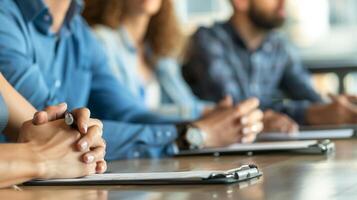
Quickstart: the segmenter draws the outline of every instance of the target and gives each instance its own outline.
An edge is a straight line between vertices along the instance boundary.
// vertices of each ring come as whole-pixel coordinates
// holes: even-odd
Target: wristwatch
[[[204,146],[205,141],[206,137],[207,134],[202,130],[196,127],[190,126],[189,126],[185,135],[185,138],[188,144],[190,149],[202,149]]]

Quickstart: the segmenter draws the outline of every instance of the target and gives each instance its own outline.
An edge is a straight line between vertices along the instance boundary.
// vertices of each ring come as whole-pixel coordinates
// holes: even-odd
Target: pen
[[[69,126],[75,126],[75,120],[72,113],[71,113],[67,111],[65,113],[65,117],[64,119],[65,123]]]

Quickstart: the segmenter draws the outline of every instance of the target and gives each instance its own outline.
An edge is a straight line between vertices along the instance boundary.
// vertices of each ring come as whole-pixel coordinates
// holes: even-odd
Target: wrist
[[[177,135],[178,133],[178,138],[176,139],[176,143],[180,151],[181,150],[185,150],[189,149],[189,145],[187,141],[186,140],[186,135],[188,128],[188,124],[182,123],[184,124],[180,124],[176,125]]]
[[[46,163],[45,165],[46,160],[42,155],[43,153],[40,147],[39,147],[33,143],[29,142],[30,143],[25,143],[27,151],[28,153],[29,151],[30,156],[28,156],[30,160],[29,161],[29,162],[31,166],[30,168],[33,169],[32,174],[32,178],[37,179],[46,177]]]

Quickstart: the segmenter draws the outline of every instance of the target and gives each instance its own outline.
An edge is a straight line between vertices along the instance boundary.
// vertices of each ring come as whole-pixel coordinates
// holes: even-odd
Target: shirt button
[[[60,80],[56,80],[55,83],[55,87],[57,88],[61,87],[61,81]]]

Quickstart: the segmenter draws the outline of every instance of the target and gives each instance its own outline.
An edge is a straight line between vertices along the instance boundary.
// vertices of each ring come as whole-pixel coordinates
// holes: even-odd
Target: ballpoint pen
[[[65,123],[69,126],[75,126],[75,120],[72,113],[71,113],[67,111],[65,113],[65,119],[64,117]]]

